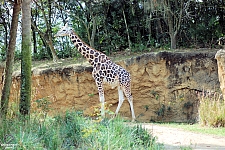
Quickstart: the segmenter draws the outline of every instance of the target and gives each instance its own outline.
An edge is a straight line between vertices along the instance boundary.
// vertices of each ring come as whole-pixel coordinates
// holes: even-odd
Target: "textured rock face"
[[[150,53],[128,59],[124,61],[117,62],[131,73],[132,83],[132,91],[134,99],[134,107],[137,119],[140,121],[175,121],[177,122],[192,121],[196,120],[198,109],[198,100],[197,93],[202,91],[203,89],[214,90],[219,88],[219,83],[217,69],[217,63],[215,59],[215,52],[161,52],[157,53]],[[35,111],[37,106],[36,100],[43,98],[46,98],[50,103],[50,114],[73,109],[78,110],[82,110],[87,115],[93,113],[93,106],[99,106],[98,92],[94,81],[91,74],[92,68],[91,66],[84,66],[73,65],[64,67],[40,70],[36,69],[33,70],[32,81],[32,111]],[[112,104],[111,110],[115,112],[118,102],[118,96],[117,89],[111,89],[109,85],[104,85],[105,93],[105,97],[107,104]],[[20,75],[15,73],[14,76],[10,98],[13,103],[18,102]],[[123,116],[131,119],[130,109],[127,101],[125,100],[120,110],[120,114]]]
[[[222,92],[223,96],[224,99],[225,97],[225,49],[222,49],[220,50],[216,53],[215,58],[217,59],[218,69],[218,73],[220,85],[220,88]]]

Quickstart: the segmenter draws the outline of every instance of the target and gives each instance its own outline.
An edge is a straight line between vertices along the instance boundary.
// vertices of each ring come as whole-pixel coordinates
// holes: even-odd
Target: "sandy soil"
[[[184,130],[175,128],[152,124],[143,124],[143,127],[149,130],[153,135],[157,137],[157,141],[164,144],[166,150],[174,150],[181,149],[185,147],[187,148],[191,148],[195,150],[225,150],[225,137],[222,137],[211,135],[202,134],[185,131]]]

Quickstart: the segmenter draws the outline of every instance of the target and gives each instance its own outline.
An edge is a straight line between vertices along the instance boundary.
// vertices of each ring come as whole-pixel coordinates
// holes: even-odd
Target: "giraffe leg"
[[[124,88],[124,92],[128,100],[130,107],[130,108],[132,115],[132,122],[136,121],[135,120],[135,116],[133,104],[133,98],[131,92],[130,86],[128,86],[125,90]]]
[[[101,115],[103,119],[105,116],[105,106],[104,105],[105,101],[104,94],[104,90],[102,84],[102,82],[96,82],[96,84],[98,88],[99,95],[99,99],[101,104]]]
[[[104,93],[103,95],[99,93],[99,97],[101,105],[101,115],[104,119],[105,117],[105,109],[104,102],[105,104]]]
[[[115,116],[118,114],[119,110],[122,105],[124,100],[124,96],[123,91],[119,85],[118,88],[119,102],[117,108],[115,112]]]
[[[130,95],[129,99],[127,96],[128,100],[128,102],[129,102],[132,115],[132,122],[136,121],[135,120],[135,115],[133,105],[133,97]]]

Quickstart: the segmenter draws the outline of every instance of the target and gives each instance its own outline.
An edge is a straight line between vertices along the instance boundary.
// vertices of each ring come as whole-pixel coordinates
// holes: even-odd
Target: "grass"
[[[45,69],[57,67],[64,67],[73,64],[89,65],[89,64],[85,58],[81,55],[79,55],[79,56],[71,58],[59,59],[59,61],[58,62],[54,62],[51,60],[47,60],[49,59],[44,60],[36,61],[38,60],[32,61],[32,68],[37,68],[42,69],[47,68]],[[117,52],[119,53],[114,53],[110,56],[109,56],[112,60],[113,61],[118,61],[125,60],[125,59],[140,55],[141,53],[133,53],[129,55],[128,56],[126,52]],[[13,72],[14,71],[19,71],[21,67],[21,63],[20,61],[16,61],[14,64]],[[2,62],[0,65],[4,65]]]
[[[74,64],[83,65],[89,65],[89,64],[85,58],[79,53],[77,51],[78,55],[75,57],[71,58],[59,59],[58,62],[52,62],[54,61],[50,59],[40,60],[32,60],[32,69],[36,68],[41,69],[58,68],[63,67]],[[131,52],[131,54],[129,54],[125,51],[118,51],[120,52],[115,52],[110,55],[109,56],[112,61],[117,62],[125,60],[132,57],[138,56],[144,53],[149,51],[137,52]],[[17,60],[14,64],[13,71],[20,71],[21,67],[21,62]],[[0,65],[5,66],[5,62],[0,62]]]
[[[0,125],[0,148],[4,149],[8,148],[15,149],[28,149],[41,150],[45,149],[52,150],[67,150],[71,149],[94,150],[120,149],[129,150],[136,150],[134,149],[143,150],[154,150],[163,149],[162,145],[156,143],[156,138],[140,126],[131,127],[125,124],[123,120],[119,118],[114,118],[116,119],[110,121],[106,119],[100,122],[97,122],[88,118],[84,118],[84,117],[75,112],[68,112],[63,115],[58,115],[54,117],[47,117],[44,121],[42,120],[40,121],[37,116],[32,117],[29,122],[22,122],[17,119],[13,119],[1,120]]]
[[[51,68],[55,68],[67,66],[73,64],[82,64],[86,63],[86,60],[85,59],[81,57],[82,58],[73,58],[61,59],[57,62],[53,62],[52,60],[44,60],[36,61],[32,61],[32,68],[46,69]],[[20,61],[16,61],[14,64],[13,72],[14,71],[19,71],[21,68],[21,63]]]
[[[222,99],[222,94],[218,92],[210,92],[206,91],[208,92],[203,92],[203,94],[199,95],[200,104],[199,109],[199,123],[205,126],[220,127],[225,127],[225,100]]]
[[[184,130],[194,132],[196,133],[207,134],[219,136],[224,136],[225,138],[225,128],[223,127],[215,128],[213,127],[203,126],[199,124],[192,124],[192,125],[184,123],[164,123],[159,125],[167,126],[175,128],[183,129]]]

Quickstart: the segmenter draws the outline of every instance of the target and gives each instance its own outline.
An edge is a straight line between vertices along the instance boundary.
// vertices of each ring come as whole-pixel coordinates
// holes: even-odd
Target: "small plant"
[[[101,119],[101,104],[97,104],[99,105],[93,106],[91,107],[93,111],[92,112],[89,116],[91,116],[91,117],[96,119],[97,121],[101,121],[102,117]],[[110,108],[112,105],[113,104],[107,104],[105,101],[105,105],[103,106],[105,106],[104,111],[105,109],[105,114],[112,115],[115,113],[111,111]]]
[[[164,117],[164,116],[166,109],[165,105],[163,104],[162,104],[158,111],[155,113],[159,116]]]
[[[38,103],[37,108],[41,108],[43,111],[48,112],[50,109],[49,104],[50,106],[51,102],[49,102],[47,98],[43,98],[36,100],[37,105]]]
[[[189,108],[193,107],[193,103],[192,103],[189,101],[183,104],[185,105],[183,107],[187,109],[191,109]]]
[[[170,103],[167,104],[170,106],[166,106],[165,102],[164,101],[162,102],[160,101],[160,97],[159,93],[153,90],[150,92],[154,97],[156,101],[157,100],[159,103],[159,107],[157,111],[154,112],[158,115],[156,116],[161,117],[159,118],[163,119],[166,113],[172,110],[171,109]]]
[[[159,95],[156,91],[152,90],[151,93],[155,98],[157,100],[159,100]]]
[[[194,105],[193,102],[187,101],[189,102],[184,103],[183,108],[183,113],[186,114],[186,118],[188,121],[188,122],[192,120],[193,109]]]
[[[204,91],[198,95],[200,101],[199,112],[199,120],[202,125],[210,126],[215,127],[225,127],[225,101],[220,97],[222,96],[220,93],[216,92],[206,92]]]
[[[185,98],[184,94],[183,94],[179,95],[179,97],[180,101],[184,101],[185,99]]]
[[[89,97],[93,97],[95,95],[93,93],[89,93],[88,95]]]
[[[192,150],[192,148],[190,146],[186,147],[181,146],[180,149],[181,150]]]
[[[48,106],[52,103],[46,98],[42,98],[37,100],[36,99],[37,107],[39,110],[40,108],[40,112],[37,114],[39,114],[39,118],[45,119],[47,117],[47,113],[49,112],[51,108]]]
[[[156,138],[152,136],[152,135],[148,133],[148,131],[139,125],[138,125],[134,127],[133,126],[134,132],[134,134],[133,132],[135,139],[136,137],[135,141],[137,145],[138,144],[145,146],[143,147],[150,147],[156,142]]]
[[[11,119],[14,118],[15,118],[20,115],[18,105],[15,103],[11,103],[11,104],[8,109],[7,116],[7,117]]]
[[[137,43],[139,44],[134,44],[132,50],[134,52],[142,52],[147,49],[147,46],[142,43]]]
[[[149,105],[144,105],[145,111],[145,112],[149,110]]]

